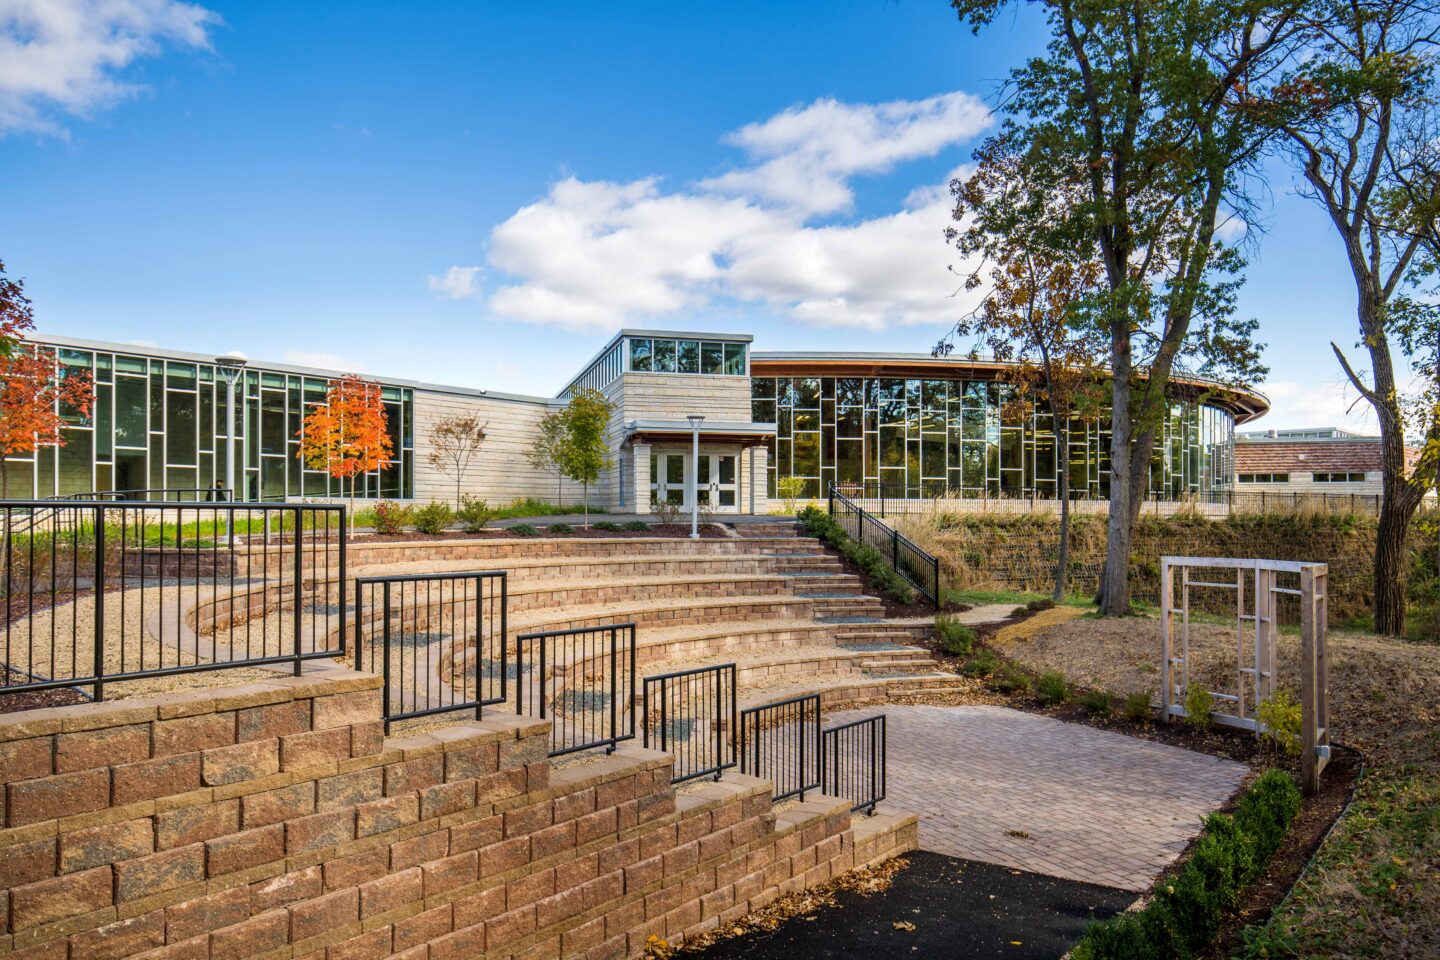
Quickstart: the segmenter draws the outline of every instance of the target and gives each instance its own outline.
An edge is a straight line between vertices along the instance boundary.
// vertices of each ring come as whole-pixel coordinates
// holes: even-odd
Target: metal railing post
[[[303,553],[300,540],[301,508],[297,506],[294,511],[293,547],[294,551],[293,615],[294,625],[294,676],[298,677],[302,675],[302,643],[303,631],[302,608],[303,576]],[[281,541],[283,551],[283,535]]]
[[[346,656],[349,634],[346,622],[343,616],[347,561],[346,532],[346,508],[342,505],[339,510],[340,522],[340,529],[338,545],[338,564],[337,599],[341,606],[342,621],[341,640],[341,651],[342,659]],[[234,508],[231,507],[229,517],[229,523],[233,528],[234,520]],[[327,542],[328,538],[329,513],[326,517],[327,531]]]
[[[391,627],[390,623],[391,603],[391,582],[387,580],[383,583],[382,598],[382,650],[383,664],[382,674],[384,683],[383,692],[384,729],[386,734],[390,734],[392,710],[391,677],[392,673],[391,656]]]
[[[618,656],[618,627],[612,626],[609,631],[610,637],[610,694],[609,701],[610,712],[609,743],[605,753],[610,754],[615,752],[619,735],[618,718],[618,705],[619,697],[617,660]]]
[[[94,535],[95,564],[94,581],[94,641],[93,662],[95,681],[93,687],[95,702],[104,701],[104,631],[105,617],[104,602],[105,580],[105,551],[104,508],[97,506],[94,511],[95,530]]]

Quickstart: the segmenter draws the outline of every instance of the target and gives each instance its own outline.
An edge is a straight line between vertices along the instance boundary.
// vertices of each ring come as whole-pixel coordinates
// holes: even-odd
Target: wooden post
[[[1318,731],[1316,694],[1317,678],[1316,662],[1315,581],[1313,568],[1308,566],[1301,570],[1301,642],[1300,646],[1301,718],[1301,790],[1310,795],[1318,789],[1317,748],[1317,735]]]
[[[1161,557],[1161,577],[1160,592],[1161,618],[1160,713],[1162,721],[1168,723],[1171,719],[1170,708],[1172,704],[1174,689],[1171,656],[1171,610],[1173,591],[1173,570],[1169,557]]]

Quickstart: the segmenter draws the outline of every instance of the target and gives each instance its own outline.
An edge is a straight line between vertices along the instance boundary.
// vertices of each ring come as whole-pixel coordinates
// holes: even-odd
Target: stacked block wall
[[[672,761],[663,754],[634,749],[587,764],[554,769],[547,758],[548,724],[500,715],[408,737],[383,738],[377,678],[338,670],[324,675],[170,696],[0,715],[0,773],[5,799],[0,832],[0,956],[12,960],[247,960],[337,960],[602,957],[639,957],[648,936],[683,939],[850,868],[915,847],[915,818],[891,815],[853,828],[845,803],[823,797],[775,814],[766,782],[737,776],[678,795],[669,782]]]

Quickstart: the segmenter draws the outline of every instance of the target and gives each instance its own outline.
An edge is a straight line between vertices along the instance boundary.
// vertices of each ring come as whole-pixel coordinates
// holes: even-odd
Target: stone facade
[[[734,775],[678,795],[670,784],[670,757],[634,748],[585,764],[556,769],[547,761],[548,723],[497,715],[412,736],[383,738],[377,677],[336,670],[315,676],[138,700],[11,713],[0,719],[0,772],[6,799],[0,830],[0,956],[22,960],[242,960],[246,958],[336,960],[603,957],[639,957],[650,935],[676,940],[727,923],[781,895],[823,882],[841,871],[915,847],[916,818],[886,814],[853,825],[845,802],[822,796],[774,813],[767,782]]]

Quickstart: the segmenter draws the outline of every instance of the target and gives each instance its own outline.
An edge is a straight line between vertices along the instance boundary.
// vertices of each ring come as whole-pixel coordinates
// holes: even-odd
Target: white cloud
[[[916,101],[896,101],[880,104],[845,104],[828,97],[802,107],[792,107],[760,123],[751,123],[727,135],[724,141],[745,151],[758,165],[702,181],[701,188],[778,203],[813,213],[827,213],[849,208],[854,198],[847,179],[859,174],[885,173],[901,162],[930,156],[975,136],[989,125],[989,112],[981,100],[967,93],[957,91]]]
[[[221,21],[218,15],[199,6],[174,0],[0,0],[0,133],[20,131],[65,135],[57,115],[87,115],[135,93],[140,87],[120,76],[135,60],[156,54],[166,42],[208,50],[210,28]]]
[[[365,365],[357,361],[332,353],[321,351],[287,350],[283,355],[284,362],[295,365],[342,372],[359,374],[367,372]]]
[[[442,298],[459,300],[478,297],[481,290],[480,278],[483,273],[483,268],[479,266],[452,266],[442,275],[427,275],[427,284],[430,290]]]
[[[930,156],[974,138],[990,122],[982,104],[968,94],[955,93],[921,100],[853,106],[826,99],[745,127],[727,137],[756,163],[683,189],[667,190],[656,176],[627,182],[583,181],[571,175],[553,185],[546,195],[493,228],[489,243],[489,263],[513,279],[497,288],[488,301],[493,312],[509,318],[576,329],[609,329],[632,321],[678,315],[724,299],[763,304],[804,323],[881,329],[896,325],[939,322],[958,315],[957,278],[946,269],[955,257],[942,238],[952,210],[945,182],[918,186],[895,213],[851,221],[835,221],[832,214],[852,204],[851,177],[884,172],[901,162]]]

